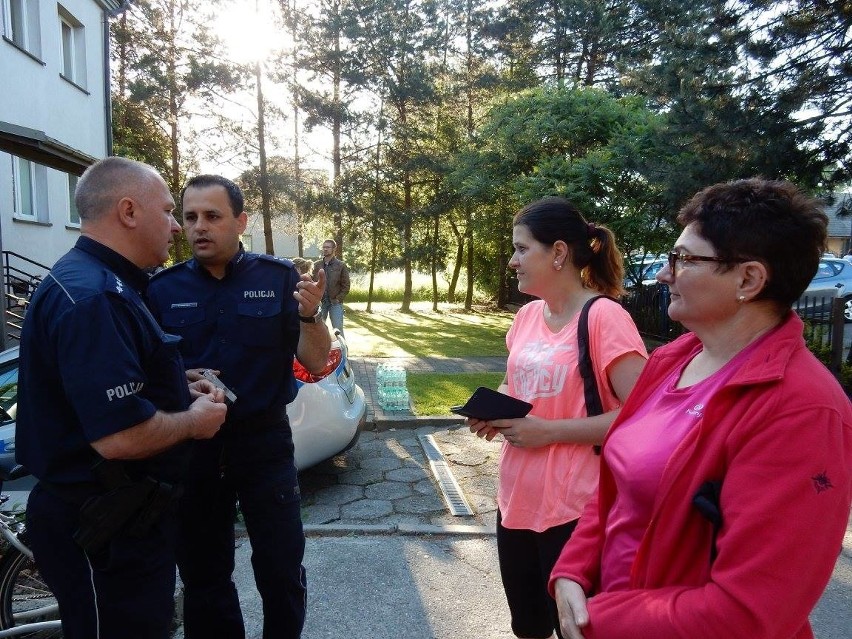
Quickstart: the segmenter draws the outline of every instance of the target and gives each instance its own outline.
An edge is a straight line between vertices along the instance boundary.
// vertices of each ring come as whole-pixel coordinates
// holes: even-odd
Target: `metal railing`
[[[846,301],[833,290],[827,290],[804,296],[792,307],[805,323],[805,338],[811,348],[828,361],[828,367],[835,375],[839,375],[844,359],[844,334],[847,317]],[[662,283],[650,286],[640,286],[630,290],[622,299],[622,305],[628,310],[642,336],[665,343],[681,335],[685,330],[680,324],[671,320],[668,315],[669,294],[668,287]],[[846,364],[852,364],[852,348],[845,358]]]
[[[50,267],[12,251],[3,251],[3,294],[4,308],[2,346],[6,348],[11,340],[19,340],[25,313],[31,297],[45,275],[50,271]]]

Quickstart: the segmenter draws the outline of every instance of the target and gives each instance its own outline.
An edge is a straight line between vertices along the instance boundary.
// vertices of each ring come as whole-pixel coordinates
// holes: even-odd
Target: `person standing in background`
[[[570,202],[560,197],[546,197],[524,207],[514,216],[512,236],[514,251],[508,266],[516,271],[519,291],[541,298],[524,305],[516,315],[505,341],[509,352],[506,377],[497,390],[533,404],[530,414],[523,418],[486,421],[467,419],[471,431],[489,440],[499,433],[504,437],[499,464],[497,543],[500,569],[515,635],[527,639],[549,639],[559,627],[556,605],[547,592],[547,582],[556,558],[577,524],[578,517],[597,486],[599,459],[593,447],[600,443],[638,377],[647,356],[645,346],[628,312],[614,299],[600,298],[589,307],[588,328],[592,367],[600,394],[603,414],[588,416],[578,352],[579,315],[587,302],[601,295],[616,296],[622,292],[623,260],[610,230],[587,222]]]
[[[325,294],[322,301],[321,310],[323,322],[330,316],[332,327],[343,334],[343,322],[344,312],[342,303],[350,288],[350,277],[347,265],[335,256],[337,244],[333,239],[325,239],[322,246],[323,258],[315,262],[313,272],[315,280],[320,269],[325,270],[326,284]]]

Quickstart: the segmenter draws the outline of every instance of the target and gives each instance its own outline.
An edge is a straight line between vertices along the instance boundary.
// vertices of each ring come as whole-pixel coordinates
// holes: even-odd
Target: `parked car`
[[[640,260],[639,259],[628,261],[625,265],[625,274],[623,284],[624,289],[631,289],[640,284],[644,286],[652,286],[657,283],[655,277],[661,268],[667,264],[667,256],[658,255],[656,256],[648,256]]]
[[[343,337],[336,335],[326,366],[321,375],[312,375],[296,360],[293,367],[299,389],[295,400],[286,407],[293,434],[296,464],[303,470],[350,448],[356,443],[365,422],[366,404],[363,390],[357,385],[349,362],[347,346]],[[14,452],[15,444],[19,347],[12,347],[0,353],[0,454]],[[11,493],[10,506],[18,505],[27,498],[19,493],[28,491],[34,482],[30,476],[5,485],[3,491]]]
[[[843,300],[845,322],[852,322],[852,263],[843,259],[824,257],[820,260],[817,273],[797,303],[796,308],[800,315],[808,319],[826,319],[830,316],[833,299],[838,296]]]

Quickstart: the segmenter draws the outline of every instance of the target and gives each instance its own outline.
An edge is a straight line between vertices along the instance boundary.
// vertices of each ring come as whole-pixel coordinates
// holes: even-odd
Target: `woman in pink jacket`
[[[681,211],[677,220],[685,227],[657,279],[671,288],[669,315],[693,332],[654,352],[604,443],[598,494],[583,512],[579,525],[554,567],[549,587],[557,602],[563,635],[571,639],[804,639],[813,637],[807,617],[827,584],[840,549],[852,499],[852,407],[831,373],[805,348],[801,321],[790,309],[815,274],[826,237],[827,219],[817,203],[789,183],[752,179],[712,186],[698,193]]]

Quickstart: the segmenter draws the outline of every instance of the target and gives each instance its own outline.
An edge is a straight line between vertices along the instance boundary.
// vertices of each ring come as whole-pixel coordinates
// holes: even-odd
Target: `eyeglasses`
[[[677,262],[706,262],[729,263],[740,263],[746,261],[741,259],[731,259],[709,256],[690,255],[673,251],[668,254],[668,263],[670,270],[674,273]]]

